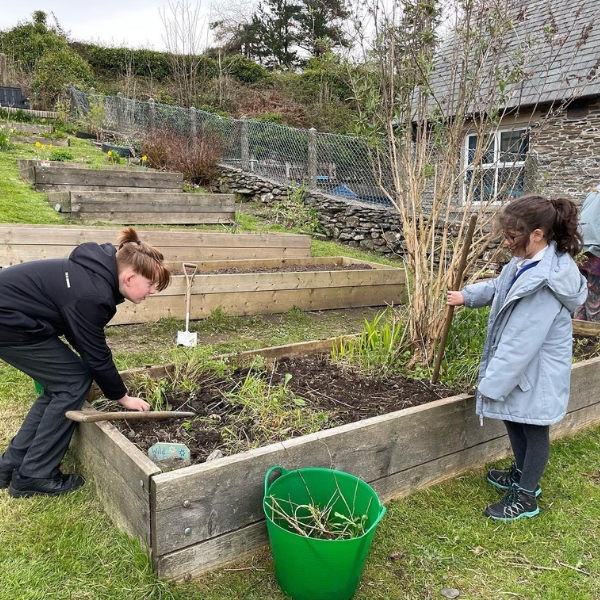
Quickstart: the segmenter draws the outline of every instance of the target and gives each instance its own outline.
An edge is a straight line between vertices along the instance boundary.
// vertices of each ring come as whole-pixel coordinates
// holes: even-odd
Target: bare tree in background
[[[407,340],[413,352],[412,363],[430,363],[443,326],[445,292],[454,281],[470,216],[477,214],[477,228],[469,259],[470,269],[490,258],[488,248],[495,235],[489,226],[499,206],[527,191],[523,184],[536,136],[590,84],[599,67],[577,63],[594,23],[592,2],[572,2],[567,11],[565,0],[451,0],[443,2],[432,0],[371,0],[359,23],[370,17],[373,24],[373,42],[362,38],[363,55],[355,71],[354,86],[361,132],[369,138],[374,171],[378,182],[397,211],[404,241],[404,255],[409,281]],[[554,9],[559,4],[565,8],[559,15]],[[545,20],[539,20],[540,11],[544,11]]]
[[[163,40],[170,55],[173,77],[177,90],[177,100],[180,106],[188,107],[194,105],[202,78],[201,68],[202,40],[205,28],[201,18],[200,3],[186,0],[177,0],[176,2],[170,1],[167,6],[158,10],[165,30]]]

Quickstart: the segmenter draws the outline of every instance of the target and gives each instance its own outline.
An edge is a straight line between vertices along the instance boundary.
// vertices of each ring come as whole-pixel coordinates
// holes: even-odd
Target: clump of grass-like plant
[[[297,435],[304,435],[321,430],[328,425],[328,416],[324,413],[307,408],[305,400],[294,394],[288,386],[291,375],[286,374],[282,380],[272,381],[275,374],[255,371],[250,369],[244,380],[224,395],[230,409],[226,422],[221,429],[226,448],[232,453],[240,452],[266,444],[287,439]]]
[[[411,347],[407,342],[405,308],[388,307],[374,317],[371,321],[365,320],[364,329],[358,337],[344,339],[332,349],[332,360],[339,362],[347,362],[364,370],[372,377],[380,378],[393,374],[401,374],[409,378],[420,379],[430,379],[432,371],[434,355],[426,365],[417,364],[410,367],[412,355]],[[470,387],[476,383],[480,359],[486,332],[489,309],[473,310],[463,309],[457,312],[451,327],[445,351],[440,380],[444,385]]]

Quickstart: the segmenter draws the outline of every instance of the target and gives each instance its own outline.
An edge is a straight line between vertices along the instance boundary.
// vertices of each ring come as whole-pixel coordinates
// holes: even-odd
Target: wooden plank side
[[[309,235],[281,233],[234,233],[218,231],[205,231],[168,228],[170,229],[138,230],[140,239],[160,248],[195,246],[201,248],[219,248],[223,246],[245,248],[267,247],[280,248],[280,247],[310,249],[311,239]],[[71,247],[84,242],[109,242],[116,243],[121,228],[111,226],[81,227],[65,225],[0,224],[0,247],[4,244],[40,244],[40,229],[43,229],[44,243],[66,245]]]
[[[233,201],[229,199],[223,199],[209,202],[204,199],[184,198],[184,194],[178,194],[183,197],[181,202],[172,199],[166,202],[157,194],[151,199],[141,202],[134,201],[130,202],[125,199],[121,201],[113,200],[108,201],[100,200],[89,200],[78,194],[71,194],[71,212],[90,213],[117,212],[126,213],[156,212],[165,213],[171,212],[182,213],[204,212],[213,213],[225,211],[235,213],[235,207]],[[177,194],[169,194],[169,196],[177,196]]]
[[[404,283],[404,271],[399,269],[395,271],[311,271],[268,273],[251,273],[202,275],[198,273],[194,278],[191,291],[193,296],[200,294],[237,293],[276,290],[298,290],[308,288],[326,288],[331,289],[370,285],[392,285]],[[170,286],[159,295],[180,295],[186,293],[186,281],[184,275],[176,275],[172,277]]]
[[[173,203],[179,205],[219,205],[221,204],[235,206],[235,196],[232,194],[214,194],[210,193],[202,194],[181,192],[173,193],[150,194],[145,192],[109,192],[73,192],[73,200],[79,202],[83,202],[92,204],[102,202],[110,205],[114,203],[140,204],[168,204]]]
[[[63,214],[75,222],[92,224],[100,222],[111,223],[118,223],[123,225],[154,224],[176,225],[179,224],[209,224],[232,223],[236,220],[234,211],[212,212],[174,212],[165,210],[165,212],[124,212],[108,211],[92,213],[78,212],[68,212]]]
[[[49,138],[38,136],[15,135],[12,140],[17,143],[32,144],[39,143],[46,146],[51,145],[58,147],[66,147],[70,146],[70,138]]]
[[[6,123],[6,126],[9,130],[14,128],[17,132],[30,133],[34,134],[43,133],[54,133],[54,126],[50,125],[32,124],[23,123],[17,122],[11,123]],[[3,106],[3,110],[7,110],[7,108]]]
[[[103,191],[126,192],[134,190],[137,191],[143,191],[151,193],[159,193],[166,191],[173,193],[183,191],[176,187],[162,187],[164,188],[155,187],[135,186],[135,188],[128,186],[115,186],[110,184],[100,185],[96,185],[60,184],[35,183],[35,191],[45,193],[68,191]]]
[[[274,248],[209,248],[204,250],[194,247],[190,248],[158,248],[165,256],[165,263],[173,269],[181,269],[181,261],[198,263],[205,259],[234,259],[241,256],[247,257],[252,256],[258,259],[262,259],[270,255],[284,256],[292,258],[305,254],[301,249],[291,248],[278,249]],[[13,265],[28,261],[52,258],[67,258],[74,248],[66,246],[4,246],[0,246],[0,267]]]
[[[119,526],[129,533],[140,537],[146,544],[150,544],[150,526],[151,514],[149,490],[151,476],[161,471],[136,448],[110,423],[78,424],[73,439],[73,446],[81,462],[93,476],[96,482],[98,492],[103,501],[106,511]]]
[[[167,555],[157,555],[153,553],[156,573],[159,577],[177,580],[186,579],[197,577],[210,570],[248,557],[259,548],[265,546],[268,542],[268,535],[264,520],[244,528],[186,548]]]
[[[183,177],[182,173],[137,171],[131,170],[126,171],[118,170],[63,168],[56,166],[45,167],[39,166],[36,170],[36,183],[41,184],[91,186],[98,185],[116,187],[143,187],[160,189],[165,188],[178,188],[183,186]]]
[[[400,284],[387,285],[365,286],[359,287],[261,291],[236,294],[225,292],[221,294],[196,294],[192,300],[190,313],[192,319],[200,319],[208,317],[212,311],[218,308],[231,315],[276,314],[288,311],[295,307],[305,310],[322,310],[398,304],[403,302],[405,286]],[[185,315],[185,303],[183,297],[162,295],[151,296],[144,303],[137,305],[126,303],[119,305],[116,315],[111,322],[112,325],[118,325],[147,322],[172,317],[183,319]]]
[[[572,321],[573,329],[573,334],[586,336],[591,337],[596,337],[600,336],[600,323],[573,319]]]

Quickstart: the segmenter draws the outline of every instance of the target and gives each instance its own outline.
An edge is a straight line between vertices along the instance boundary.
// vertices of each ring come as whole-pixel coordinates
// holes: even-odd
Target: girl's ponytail
[[[559,252],[567,253],[574,257],[581,252],[583,241],[581,234],[578,228],[579,221],[577,208],[571,200],[564,198],[550,200],[555,211],[555,216],[554,225],[551,232],[549,232],[549,238],[555,240]]]
[[[523,237],[520,243],[525,247],[532,232],[537,229],[543,230],[548,242],[555,241],[558,252],[567,253],[574,257],[582,250],[583,240],[578,228],[578,211],[576,205],[570,200],[566,198],[550,199],[536,195],[529,195],[513,200],[502,208],[498,216],[498,225],[506,231],[512,231],[519,232]]]
[[[132,268],[134,272],[154,282],[158,291],[164,290],[169,284],[171,275],[169,269],[163,264],[164,258],[163,254],[148,243],[141,241],[135,229],[131,227],[122,230],[119,238],[116,259],[119,272],[126,267]]]

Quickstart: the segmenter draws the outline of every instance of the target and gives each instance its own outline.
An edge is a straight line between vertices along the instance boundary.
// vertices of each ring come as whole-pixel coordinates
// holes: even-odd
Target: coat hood
[[[105,280],[113,290],[115,300],[119,302],[123,301],[123,297],[119,291],[119,285],[118,272],[116,260],[116,249],[111,243],[98,244],[91,242],[80,244],[75,248],[68,259]]]
[[[548,249],[537,267],[529,270],[526,277],[520,277],[510,291],[507,299],[521,297],[529,294],[546,284],[557,298],[571,314],[578,307],[584,303],[588,292],[586,279],[581,274],[575,262],[570,255],[556,252],[556,242],[550,242]]]

